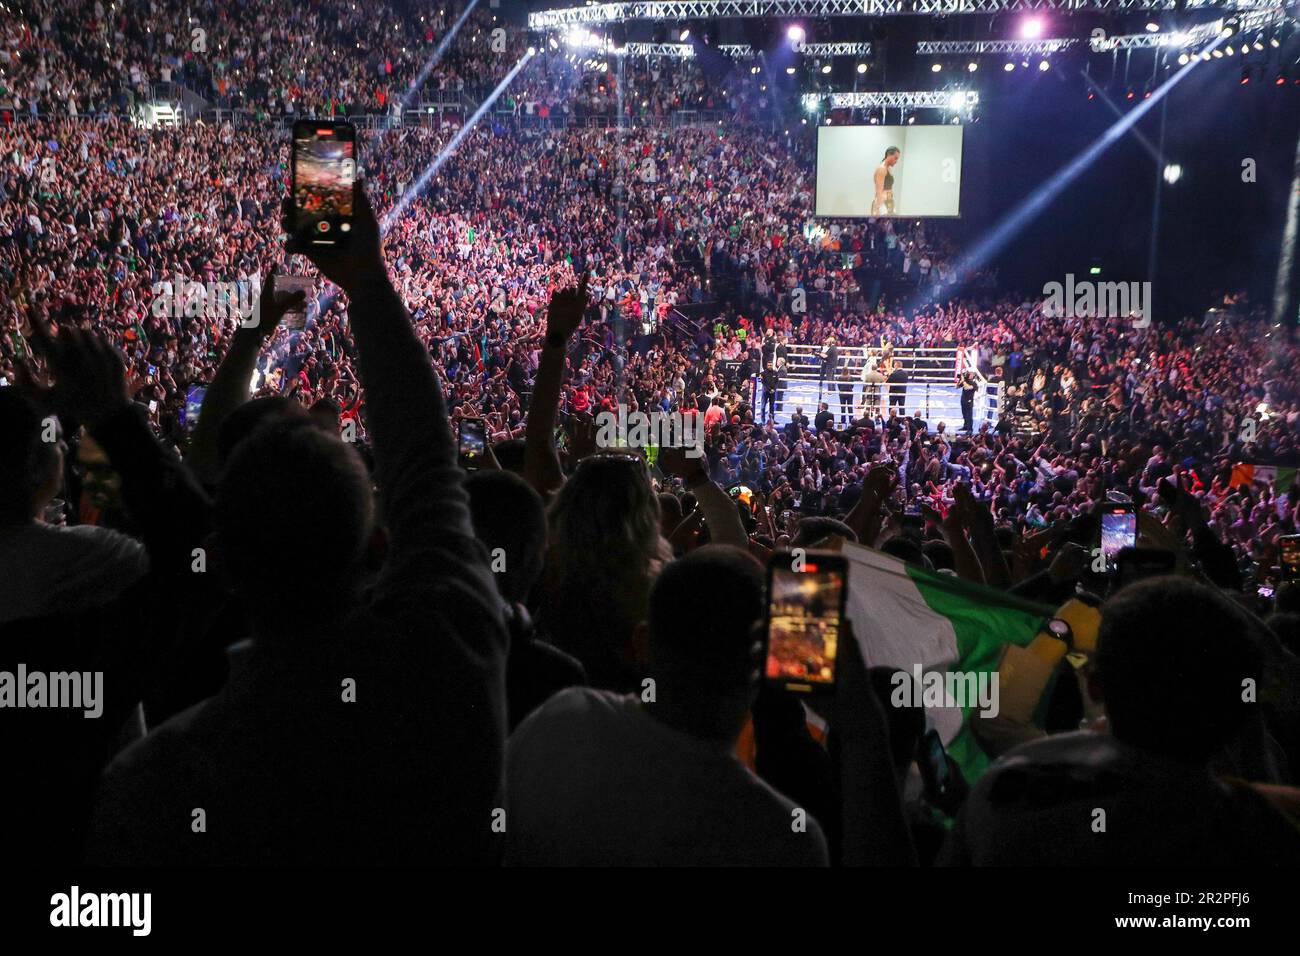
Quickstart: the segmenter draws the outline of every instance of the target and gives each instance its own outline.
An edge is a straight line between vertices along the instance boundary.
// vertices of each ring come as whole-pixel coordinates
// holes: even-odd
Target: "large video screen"
[[[818,128],[815,214],[820,217],[955,217],[960,215],[963,127],[958,125],[860,126],[823,126]]]

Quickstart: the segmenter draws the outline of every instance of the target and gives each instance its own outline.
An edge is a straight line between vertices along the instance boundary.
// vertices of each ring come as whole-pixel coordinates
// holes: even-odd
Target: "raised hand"
[[[584,272],[580,278],[577,286],[556,289],[552,294],[547,313],[547,338],[562,337],[567,340],[581,324],[584,313],[589,303],[587,290],[590,273]]]
[[[255,315],[259,318],[256,327],[263,338],[270,338],[286,313],[304,302],[306,294],[304,290],[296,290],[289,292],[279,292],[276,288],[276,274],[270,273],[263,281]]]
[[[687,449],[680,447],[664,447],[659,450],[657,462],[661,470],[666,474],[677,477],[685,482],[701,474],[708,475],[705,466],[705,460],[703,456],[691,457],[686,454]]]
[[[361,180],[357,180],[353,187],[353,211],[352,228],[347,245],[341,246],[315,245],[292,233],[292,200],[286,199],[284,205],[286,231],[291,231],[286,244],[286,251],[303,255],[316,265],[320,272],[352,297],[369,281],[377,277],[386,277],[381,244],[380,227]]]
[[[107,419],[130,403],[124,361],[118,351],[101,335],[82,331],[73,327],[64,327],[56,339],[50,336],[42,318],[33,316],[32,330],[42,352],[46,355],[53,386],[41,391],[56,412],[67,419],[92,427]],[[23,384],[36,389],[35,381],[28,376]]]

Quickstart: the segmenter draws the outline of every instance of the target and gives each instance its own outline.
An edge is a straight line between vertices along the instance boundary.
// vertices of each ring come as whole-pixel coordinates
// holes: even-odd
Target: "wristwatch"
[[[1073,631],[1071,625],[1066,621],[1060,618],[1052,618],[1047,623],[1045,630],[1054,637],[1064,642],[1067,646],[1072,648],[1074,643]]]

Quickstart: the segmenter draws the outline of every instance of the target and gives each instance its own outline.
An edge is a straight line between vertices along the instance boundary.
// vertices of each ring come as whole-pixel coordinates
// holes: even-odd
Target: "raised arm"
[[[210,487],[216,483],[218,468],[218,436],[221,424],[240,405],[247,401],[258,354],[262,346],[273,334],[280,321],[289,309],[303,301],[305,293],[300,290],[287,294],[276,294],[274,274],[264,280],[253,325],[240,324],[230,341],[230,346],[204,396],[197,425],[192,436],[186,462],[199,480]]]
[[[375,609],[382,616],[399,615],[425,621],[440,614],[456,621],[455,634],[476,635],[503,652],[504,640],[495,584],[489,571],[486,553],[473,534],[454,437],[449,426],[445,401],[426,352],[389,277],[382,256],[378,222],[360,182],[354,193],[354,225],[349,247],[301,246],[291,240],[290,251],[300,251],[349,296],[349,325],[358,351],[357,372],[367,400],[367,425],[390,543],[385,572],[376,591]],[[486,609],[499,626],[485,629],[480,613]],[[445,600],[448,586],[459,591],[454,600]]]
[[[577,287],[557,290],[553,294],[547,312],[547,329],[527,418],[525,437],[524,479],[544,497],[555,490],[563,481],[563,474],[553,437],[564,372],[568,341],[580,325],[588,303],[587,292],[588,274],[583,274]]]

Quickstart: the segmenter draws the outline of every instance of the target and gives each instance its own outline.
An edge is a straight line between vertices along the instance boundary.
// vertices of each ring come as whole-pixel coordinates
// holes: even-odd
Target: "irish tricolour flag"
[[[981,674],[990,681],[996,673],[1006,644],[1028,645],[1038,633],[1052,610],[945,574],[936,574],[861,545],[845,544],[843,552],[849,563],[849,587],[845,609],[868,666],[891,666],[916,676],[918,664],[925,683],[937,686],[941,679],[950,687],[959,674],[967,687]],[[935,706],[927,700],[926,710],[949,752],[971,782],[987,767],[988,759],[970,732],[969,716],[979,703],[949,699],[947,705]]]
[[[1285,493],[1295,481],[1297,471],[1296,467],[1239,463],[1232,467],[1230,482],[1232,489],[1244,484],[1248,486],[1255,482],[1273,482],[1276,493]]]

